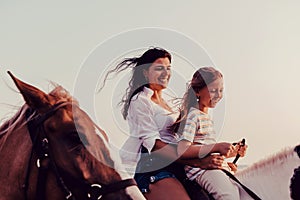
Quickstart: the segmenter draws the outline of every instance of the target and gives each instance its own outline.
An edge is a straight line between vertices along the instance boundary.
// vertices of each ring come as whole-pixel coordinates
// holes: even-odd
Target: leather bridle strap
[[[135,180],[130,178],[131,179],[127,179],[123,180],[107,185],[103,185],[95,184],[91,185],[90,191],[89,191],[88,195],[89,199],[94,200],[99,200],[103,196],[116,191],[124,189],[127,187],[131,186],[136,185],[136,184]]]
[[[37,159],[38,175],[37,188],[36,195],[36,199],[45,199],[46,182],[48,173],[49,165],[51,161],[49,158],[48,145],[48,141],[45,137],[42,141],[40,155],[38,156],[39,158]]]
[[[37,162],[38,172],[37,189],[35,198],[38,200],[45,199],[45,190],[48,171],[49,167],[52,167],[56,176],[58,182],[63,190],[66,199],[75,199],[72,194],[68,188],[65,184],[58,171],[55,163],[49,156],[49,148],[47,136],[45,135],[45,131],[42,123],[55,113],[58,109],[66,104],[66,102],[62,102],[54,105],[51,110],[46,113],[42,115],[38,115],[31,118],[30,117],[35,111],[29,108],[26,112],[26,117],[28,120],[27,125],[31,139],[33,144],[33,148],[38,157]],[[29,175],[30,167],[28,167],[27,172],[25,183],[25,193],[28,188]],[[30,158],[30,163],[31,161],[33,152],[32,150]],[[27,195],[26,196],[27,199]]]

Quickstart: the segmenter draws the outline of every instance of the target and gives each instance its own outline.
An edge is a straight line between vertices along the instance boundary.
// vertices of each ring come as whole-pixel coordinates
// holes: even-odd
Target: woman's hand
[[[192,159],[182,160],[181,158],[181,163],[183,163],[189,165],[193,167],[198,167],[202,169],[218,169],[222,168],[222,165],[224,161],[224,156],[218,155],[209,155],[207,156],[202,158],[196,159]]]
[[[220,142],[215,144],[213,152],[217,152],[226,157],[231,157],[233,154],[236,155],[237,150],[231,143],[225,142]]]
[[[237,165],[231,162],[227,162],[228,166],[230,167],[231,171],[235,173],[237,170]]]

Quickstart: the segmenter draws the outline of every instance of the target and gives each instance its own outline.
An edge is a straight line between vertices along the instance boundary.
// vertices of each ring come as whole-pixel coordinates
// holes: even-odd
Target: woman
[[[193,159],[182,159],[177,156],[177,135],[168,129],[176,120],[178,116],[164,99],[162,95],[162,91],[167,88],[171,75],[171,54],[162,48],[150,48],[139,57],[128,58],[124,60],[111,71],[109,73],[115,72],[116,73],[131,68],[132,74],[127,90],[122,100],[123,108],[122,112],[123,116],[128,122],[130,131],[130,135],[120,152],[120,156],[129,170],[133,169],[135,173],[134,177],[139,187],[147,199],[179,199],[189,199],[189,197],[179,180],[184,180],[184,172],[181,164],[188,164],[195,167],[208,168],[212,169],[221,167],[223,160],[221,156],[215,155],[209,156],[201,159],[197,158]]]

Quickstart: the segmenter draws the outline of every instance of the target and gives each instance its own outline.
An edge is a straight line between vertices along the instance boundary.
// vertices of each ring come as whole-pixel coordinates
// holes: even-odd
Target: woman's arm
[[[185,159],[179,158],[178,161],[179,163],[203,169],[218,169],[222,168],[222,165],[224,161],[224,157],[219,155],[214,155],[210,154],[205,157],[196,159]]]
[[[135,138],[139,140],[144,147],[150,152],[153,148],[155,144],[155,141],[160,138],[160,134],[157,125],[155,121],[155,110],[151,101],[152,100],[143,93],[139,94],[138,95],[138,96],[133,98],[130,105],[127,118],[130,130],[130,135]]]
[[[225,142],[218,143],[205,145],[199,145],[193,144],[189,141],[185,140],[180,140],[182,141],[179,141],[177,149],[178,155],[179,155],[183,158],[201,158],[206,156],[212,153],[219,153],[224,156],[226,157],[232,154],[231,152],[234,151],[234,147],[232,144]]]
[[[219,155],[208,155],[204,157],[200,158],[199,157],[191,158],[183,158],[182,156],[178,156],[177,151],[177,147],[178,146],[165,143],[160,140],[156,140],[154,147],[152,150],[152,153],[162,157],[164,157],[164,159],[168,159],[171,162],[175,161],[179,163],[189,165],[195,167],[199,167],[203,169],[212,169],[221,168],[222,164],[224,160],[224,157]]]

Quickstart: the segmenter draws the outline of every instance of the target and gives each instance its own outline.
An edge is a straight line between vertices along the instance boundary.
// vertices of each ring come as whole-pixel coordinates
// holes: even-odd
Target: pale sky
[[[97,83],[103,70],[112,66],[125,56],[140,54],[149,46],[161,46],[174,53],[173,72],[170,88],[179,94],[184,88],[184,80],[190,78],[195,67],[212,63],[223,72],[225,81],[225,98],[218,108],[221,114],[216,120],[220,131],[220,141],[237,141],[244,137],[249,147],[247,157],[240,159],[240,163],[250,164],[287,146],[300,144],[300,125],[299,121],[300,105],[299,79],[300,67],[300,2],[296,0],[279,1],[240,1],[236,0],[218,1],[169,1],[82,1],[75,0],[59,1],[25,1],[1,0],[0,8],[0,118],[11,116],[14,112],[11,106],[21,106],[23,101],[9,77],[5,71],[10,70],[19,78],[48,92],[50,80],[59,83],[73,94],[83,106],[91,102],[96,121],[109,135],[114,146],[120,146],[126,137],[126,122],[120,122],[121,115],[115,106],[119,96],[126,74],[110,81],[110,85],[99,94],[95,94],[94,89],[100,86],[96,85],[85,89],[95,96],[85,97],[78,91],[82,82],[79,77],[86,72]],[[149,35],[147,31],[162,32],[161,36]],[[126,39],[126,33],[131,33],[130,40]],[[186,37],[187,43],[181,39],[176,36]],[[86,80],[85,84],[94,82],[90,80]],[[103,95],[109,99],[102,99]],[[195,62],[197,66],[192,66]],[[82,70],[86,68],[88,72]]]

